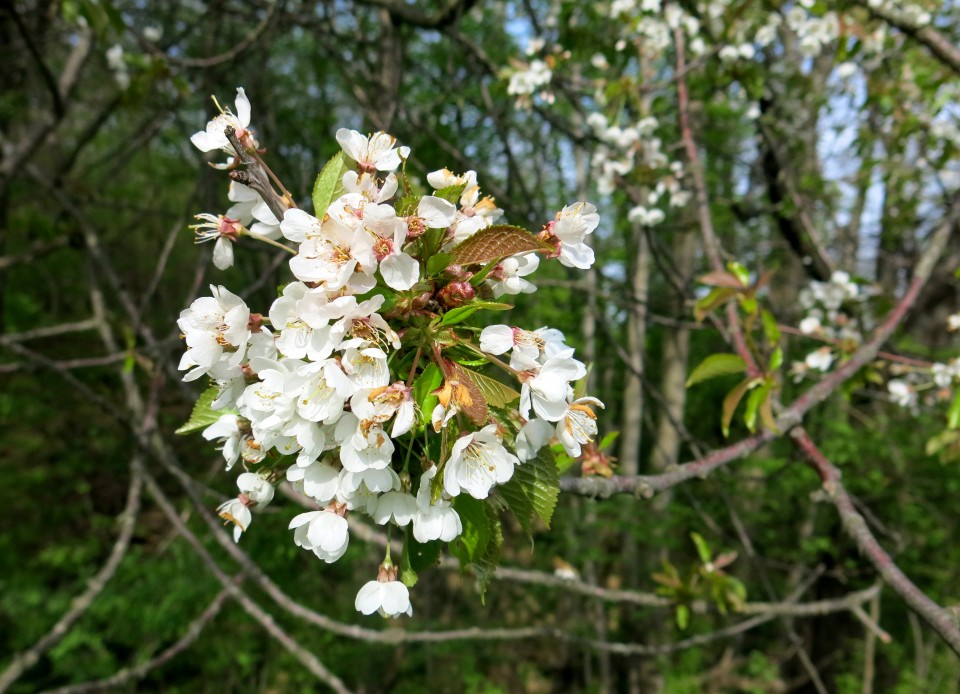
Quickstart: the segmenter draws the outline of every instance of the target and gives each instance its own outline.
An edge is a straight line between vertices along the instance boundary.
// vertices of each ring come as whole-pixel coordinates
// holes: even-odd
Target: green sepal
[[[416,541],[413,535],[412,523],[406,526],[404,545],[400,563],[400,579],[403,584],[410,588],[414,587],[419,578],[418,573],[436,563],[439,557],[442,546],[441,541],[432,541],[424,544]]]

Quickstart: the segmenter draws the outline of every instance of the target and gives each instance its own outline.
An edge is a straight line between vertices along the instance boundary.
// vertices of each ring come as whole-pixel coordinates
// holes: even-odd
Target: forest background
[[[318,680],[337,691],[956,692],[960,681],[956,542],[960,409],[955,381],[958,239],[960,8],[955,2],[720,0],[575,1],[219,0],[160,3],[118,0],[4,1],[0,10],[0,462],[5,520],[0,538],[0,691],[315,691]],[[356,525],[350,551],[335,567],[294,548],[285,525],[298,500],[281,494],[236,548],[210,511],[235,492],[215,447],[172,432],[188,418],[199,389],[175,370],[183,348],[174,319],[209,283],[248,287],[244,298],[267,306],[285,279],[282,253],[239,244],[236,266],[221,273],[187,230],[195,212],[223,212],[227,182],[188,141],[215,112],[209,95],[228,105],[242,86],[253,103],[253,124],[276,174],[305,203],[321,166],[339,150],[333,135],[339,127],[388,131],[414,151],[407,173],[472,169],[509,221],[537,232],[566,203],[585,198],[600,208],[595,267],[585,275],[545,266],[534,279],[539,292],[518,299],[510,324],[559,327],[590,368],[590,392],[602,399],[599,448],[565,468],[552,528],[508,526],[503,561],[481,604],[472,576],[447,559],[421,574],[412,618],[389,623],[355,613],[357,578],[375,572],[376,527]]]

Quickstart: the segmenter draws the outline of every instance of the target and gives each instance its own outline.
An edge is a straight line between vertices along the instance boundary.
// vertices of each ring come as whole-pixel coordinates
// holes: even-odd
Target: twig
[[[121,669],[112,676],[99,680],[47,690],[44,694],[82,694],[110,689],[143,678],[152,671],[162,666],[187,649],[199,638],[205,628],[219,613],[229,596],[229,592],[223,588],[206,609],[190,623],[183,636],[158,655],[136,666]]]
[[[841,480],[841,473],[820,451],[801,426],[791,432],[792,440],[821,478],[824,490],[840,515],[843,526],[847,533],[888,584],[938,633],[954,652],[960,655],[960,630],[951,614],[923,593],[903,572],[875,539],[863,517],[856,510]]]
[[[120,531],[106,561],[97,573],[90,579],[84,592],[73,600],[70,608],[45,635],[26,651],[15,656],[13,660],[0,675],[0,693],[6,691],[25,671],[33,666],[63,638],[90,607],[115,574],[129,547],[140,508],[143,479],[142,462],[138,454],[130,462],[131,475],[125,507],[119,517]]]
[[[200,541],[187,527],[171,503],[150,474],[145,472],[144,476],[147,489],[168,519],[187,542],[212,574],[219,580],[225,591],[240,604],[243,609],[253,618],[319,680],[339,694],[346,694],[350,691],[340,679],[326,668],[313,653],[307,650],[282,629],[269,614],[248,596],[219,566]]]

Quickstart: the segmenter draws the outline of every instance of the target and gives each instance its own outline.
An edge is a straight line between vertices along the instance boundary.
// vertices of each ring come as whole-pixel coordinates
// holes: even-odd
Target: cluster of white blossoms
[[[464,531],[456,500],[463,494],[483,501],[553,439],[574,457],[596,437],[595,397],[575,398],[572,383],[587,373],[556,329],[531,331],[500,325],[483,329],[475,346],[466,309],[509,308],[491,299],[535,291],[527,277],[538,267],[541,255],[571,267],[589,268],[595,260],[587,238],[600,224],[595,207],[582,201],[566,207],[537,234],[495,223],[503,213],[480,190],[473,170],[460,175],[442,168],[425,176],[434,194],[396,196],[401,183],[396,172],[410,154],[391,135],[340,129],[335,136],[342,149],[326,208],[311,214],[278,195],[286,209],[279,221],[259,192],[233,181],[229,190],[232,206],[225,215],[202,215],[195,231],[199,240],[215,239],[214,264],[221,269],[232,265],[233,245],[245,237],[287,247],[294,281],[286,285],[265,316],[252,312],[241,298],[220,285],[181,313],[178,323],[187,347],[179,365],[185,380],[210,379],[213,423],[202,434],[220,443],[228,471],[240,462],[246,471],[236,479],[241,494],[220,506],[219,515],[234,526],[235,541],[250,527],[252,512],[271,502],[275,483],[287,481],[316,507],[290,520],[294,543],[330,564],[343,556],[349,545],[348,513],[364,513],[376,524],[409,529],[408,540],[453,542]],[[375,580],[364,585],[355,602],[360,613],[412,614],[408,592],[388,554]],[[231,126],[242,149],[252,155],[259,147],[250,128],[250,103],[240,88],[236,115],[225,110],[191,139],[200,150],[233,152],[224,129]],[[478,354],[519,383],[519,393],[488,404],[476,381],[491,378],[473,371]],[[498,359],[510,351],[510,365]]]
[[[828,372],[836,358],[837,348],[845,345],[856,345],[862,342],[862,333],[855,319],[843,309],[845,305],[862,300],[866,296],[859,285],[852,281],[848,273],[836,270],[826,282],[813,281],[799,293],[799,304],[806,312],[798,327],[802,333],[824,340],[830,343],[809,353],[803,362],[794,362],[791,372],[795,380],[800,380],[810,371]]]

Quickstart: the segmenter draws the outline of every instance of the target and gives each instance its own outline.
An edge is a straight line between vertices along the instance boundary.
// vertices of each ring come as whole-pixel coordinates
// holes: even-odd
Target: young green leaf
[[[746,370],[746,364],[741,356],[734,354],[722,353],[710,355],[693,370],[686,383],[687,388],[703,381],[729,374],[740,373]]]
[[[339,152],[330,159],[317,177],[313,189],[312,198],[314,209],[314,215],[321,220],[330,204],[341,194],[343,188],[341,179],[347,168],[343,152]]]
[[[433,196],[441,198],[455,205],[457,205],[462,194],[466,187],[466,183],[462,184],[458,184],[445,187],[438,190],[433,193]]]
[[[490,522],[486,511],[484,502],[476,499],[466,494],[462,494],[454,499],[454,506],[460,518],[462,527],[461,535],[450,546],[451,550],[460,561],[462,568],[480,559],[486,550],[491,534]]]
[[[443,378],[440,370],[435,363],[430,362],[415,380],[413,386],[413,398],[424,418],[429,421],[430,416],[437,403],[437,399],[433,392],[441,386]]]
[[[706,564],[710,562],[712,558],[712,553],[703,537],[699,534],[692,531],[690,535],[696,547],[701,563]]]
[[[212,409],[212,404],[220,391],[216,386],[212,386],[201,394],[194,406],[189,420],[175,431],[176,434],[184,435],[207,427],[215,423],[223,414],[237,414],[235,409],[222,409],[216,410]]]
[[[947,414],[947,423],[948,429],[954,430],[960,428],[960,390],[954,398]]]
[[[512,478],[505,484],[498,488],[501,496],[527,533],[532,534],[534,514],[538,517],[549,527],[559,494],[559,485],[557,467],[552,451],[544,446],[536,458],[527,461],[516,467]]]
[[[449,254],[439,253],[430,257],[426,265],[427,275],[430,276],[436,275],[445,270],[450,264],[451,258]]]
[[[748,398],[744,416],[744,423],[752,434],[756,431],[756,417],[761,404],[769,397],[772,386],[771,381],[764,381],[761,386],[753,391]]]
[[[736,409],[746,392],[760,383],[761,379],[754,379],[748,378],[742,381],[729,392],[724,399],[722,406],[722,418],[721,423],[724,437],[729,436],[729,427]]]
[[[495,407],[506,407],[519,398],[521,393],[495,379],[471,370],[463,369],[464,371],[468,371],[470,378],[476,385],[482,394],[488,405]]]

